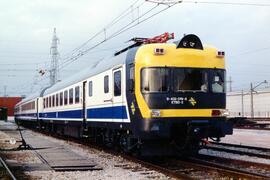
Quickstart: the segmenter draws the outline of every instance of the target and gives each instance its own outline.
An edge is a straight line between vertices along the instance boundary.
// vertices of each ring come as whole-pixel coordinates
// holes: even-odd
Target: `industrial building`
[[[229,111],[231,117],[255,117],[253,118],[262,117],[270,117],[270,89],[265,89],[263,90],[253,91],[252,95],[251,96],[251,91],[229,92],[227,94],[227,108]]]
[[[6,114],[6,112],[5,112],[7,108],[7,117],[8,116],[14,116],[14,108],[16,104],[22,100],[22,97],[0,97],[0,108],[4,110],[0,112],[4,112],[2,113]]]

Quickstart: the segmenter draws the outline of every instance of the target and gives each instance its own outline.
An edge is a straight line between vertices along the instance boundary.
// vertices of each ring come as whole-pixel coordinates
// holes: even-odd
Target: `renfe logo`
[[[195,106],[197,102],[195,100],[192,96],[189,100],[190,104],[193,106]]]

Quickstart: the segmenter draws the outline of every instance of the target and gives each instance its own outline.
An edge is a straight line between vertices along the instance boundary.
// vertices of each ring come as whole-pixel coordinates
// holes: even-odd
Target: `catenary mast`
[[[53,36],[52,41],[51,47],[50,49],[51,59],[50,76],[50,84],[52,85],[56,83],[59,79],[59,68],[58,63],[59,57],[59,53],[57,48],[58,48],[59,39],[56,35],[56,28],[54,28]]]

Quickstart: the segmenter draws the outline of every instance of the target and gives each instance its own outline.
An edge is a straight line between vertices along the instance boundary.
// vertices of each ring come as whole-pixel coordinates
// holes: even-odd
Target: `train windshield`
[[[142,80],[142,92],[165,92],[169,91],[169,69],[167,68],[146,68],[144,69],[143,69],[141,74]]]
[[[150,92],[166,92],[170,91],[177,92],[183,92],[188,91],[197,92],[195,91],[202,92],[225,93],[225,79],[224,81],[225,74],[225,70],[214,69],[210,69],[188,68],[165,68],[144,68],[141,73],[141,88],[142,92],[146,93]]]
[[[211,70],[211,88],[213,93],[225,93],[225,71],[223,70]]]
[[[208,90],[208,74],[206,70],[202,69],[194,69],[182,68],[175,68],[171,71],[173,71],[173,89],[175,92],[184,91],[200,91],[207,92]]]

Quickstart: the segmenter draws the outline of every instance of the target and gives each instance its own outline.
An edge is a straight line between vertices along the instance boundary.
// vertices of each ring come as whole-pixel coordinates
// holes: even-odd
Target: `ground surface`
[[[234,129],[233,134],[234,135],[229,135],[224,138],[221,139],[221,142],[227,143],[231,143],[238,144],[254,146],[270,148],[270,131],[264,130],[254,130],[238,129]]]
[[[23,175],[25,179],[86,179],[115,179],[119,180],[124,179],[171,179],[166,176],[162,174],[155,171],[150,170],[141,166],[137,164],[124,159],[120,157],[111,155],[101,151],[71,142],[60,140],[50,137],[44,136],[45,141],[50,141],[55,142],[61,145],[69,147],[73,151],[77,153],[86,158],[92,159],[103,167],[103,170],[95,171],[84,171],[62,172],[57,172],[50,170],[46,169],[40,169],[25,171]],[[17,131],[1,131],[1,127],[6,123],[0,120],[0,150],[0,155],[8,158],[10,162],[15,163],[23,163],[35,165],[43,164],[33,151],[15,151],[5,152],[1,151],[3,148],[10,149],[15,148],[20,144],[10,145],[7,141],[12,137],[20,141],[20,137]],[[233,135],[227,136],[224,138],[222,138],[222,142],[239,144],[263,147],[267,147],[270,148],[270,131],[248,130],[239,129],[235,129]],[[218,152],[206,151],[202,154],[215,154],[218,156],[222,156],[229,157],[235,159],[249,159],[249,157],[244,156],[240,156],[223,153],[224,154],[218,154]],[[39,133],[31,132],[33,136],[43,136]],[[255,159],[254,162],[261,162],[261,159]]]
[[[23,175],[18,179],[50,179],[61,180],[76,179],[80,180],[87,179],[113,179],[117,180],[136,179],[170,179],[170,178],[162,174],[152,170],[150,170],[137,164],[124,159],[122,157],[114,156],[110,154],[91,148],[71,142],[60,140],[50,137],[44,136],[44,137],[44,141],[49,141],[56,142],[61,145],[69,148],[76,153],[88,159],[92,159],[100,165],[102,166],[103,170],[93,171],[82,171],[60,172],[56,172],[52,170],[45,169],[41,167],[34,170],[33,169],[24,171],[24,175]],[[26,151],[3,151],[3,149],[10,149],[15,148],[20,144],[11,145],[6,141],[13,137],[19,141],[20,139],[17,132],[13,130],[11,131],[7,131],[1,130],[6,123],[0,120],[0,146],[2,150],[0,153],[1,156],[6,158],[11,163],[22,163],[34,166],[38,166],[42,164],[40,160],[33,151],[28,150]],[[43,136],[42,134],[33,132],[31,132],[33,136]]]

